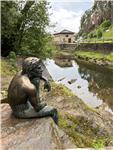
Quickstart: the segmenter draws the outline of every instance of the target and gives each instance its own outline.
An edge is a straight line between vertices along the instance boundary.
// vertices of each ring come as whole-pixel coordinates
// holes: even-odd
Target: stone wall
[[[76,47],[76,50],[81,50],[92,51],[101,52],[107,54],[111,53],[112,51],[113,53],[113,43],[82,43]]]
[[[75,50],[76,46],[77,46],[76,43],[72,43],[74,44],[57,44],[56,47],[61,50]]]

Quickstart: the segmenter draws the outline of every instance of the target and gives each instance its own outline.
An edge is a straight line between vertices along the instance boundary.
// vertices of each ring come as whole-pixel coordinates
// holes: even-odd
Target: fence
[[[113,43],[113,37],[111,38],[107,38],[93,39],[84,39],[80,41],[77,41],[77,45],[79,45],[81,43],[96,43],[94,44],[99,43]]]

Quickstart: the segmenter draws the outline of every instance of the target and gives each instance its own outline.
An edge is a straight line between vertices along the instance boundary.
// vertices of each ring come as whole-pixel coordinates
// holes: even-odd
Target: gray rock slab
[[[50,117],[37,119],[19,119],[15,118],[12,114],[12,112],[8,104],[0,104],[1,110],[1,145],[3,150],[46,150],[63,149],[67,149],[74,148],[76,147],[65,133],[56,125]]]

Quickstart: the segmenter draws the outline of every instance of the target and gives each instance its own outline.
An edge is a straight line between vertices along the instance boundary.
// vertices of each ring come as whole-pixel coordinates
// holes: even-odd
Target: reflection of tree
[[[89,69],[82,65],[80,65],[79,70],[79,72],[82,78],[87,80],[89,83],[89,91],[95,94],[96,96],[97,94],[97,97],[101,99],[106,103],[107,103],[112,110],[113,110],[113,73],[109,71],[104,69],[105,70],[97,70],[95,71],[94,67],[93,69]]]

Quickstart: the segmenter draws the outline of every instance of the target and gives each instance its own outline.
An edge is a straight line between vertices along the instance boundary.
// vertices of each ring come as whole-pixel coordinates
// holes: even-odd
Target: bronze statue
[[[41,80],[43,80],[45,82],[44,87],[45,90],[46,88],[49,92],[51,89],[51,87],[47,79],[44,77],[42,75],[43,70],[41,64],[42,64],[41,60],[35,57],[29,57],[24,60],[22,67],[22,71],[16,74],[14,78],[12,80],[9,86],[8,91],[8,102],[12,109],[14,115],[19,118],[31,118],[42,117],[51,116],[55,122],[56,124],[58,121],[57,110],[54,108],[47,106],[48,105],[44,102],[41,102],[39,93],[40,81]]]

